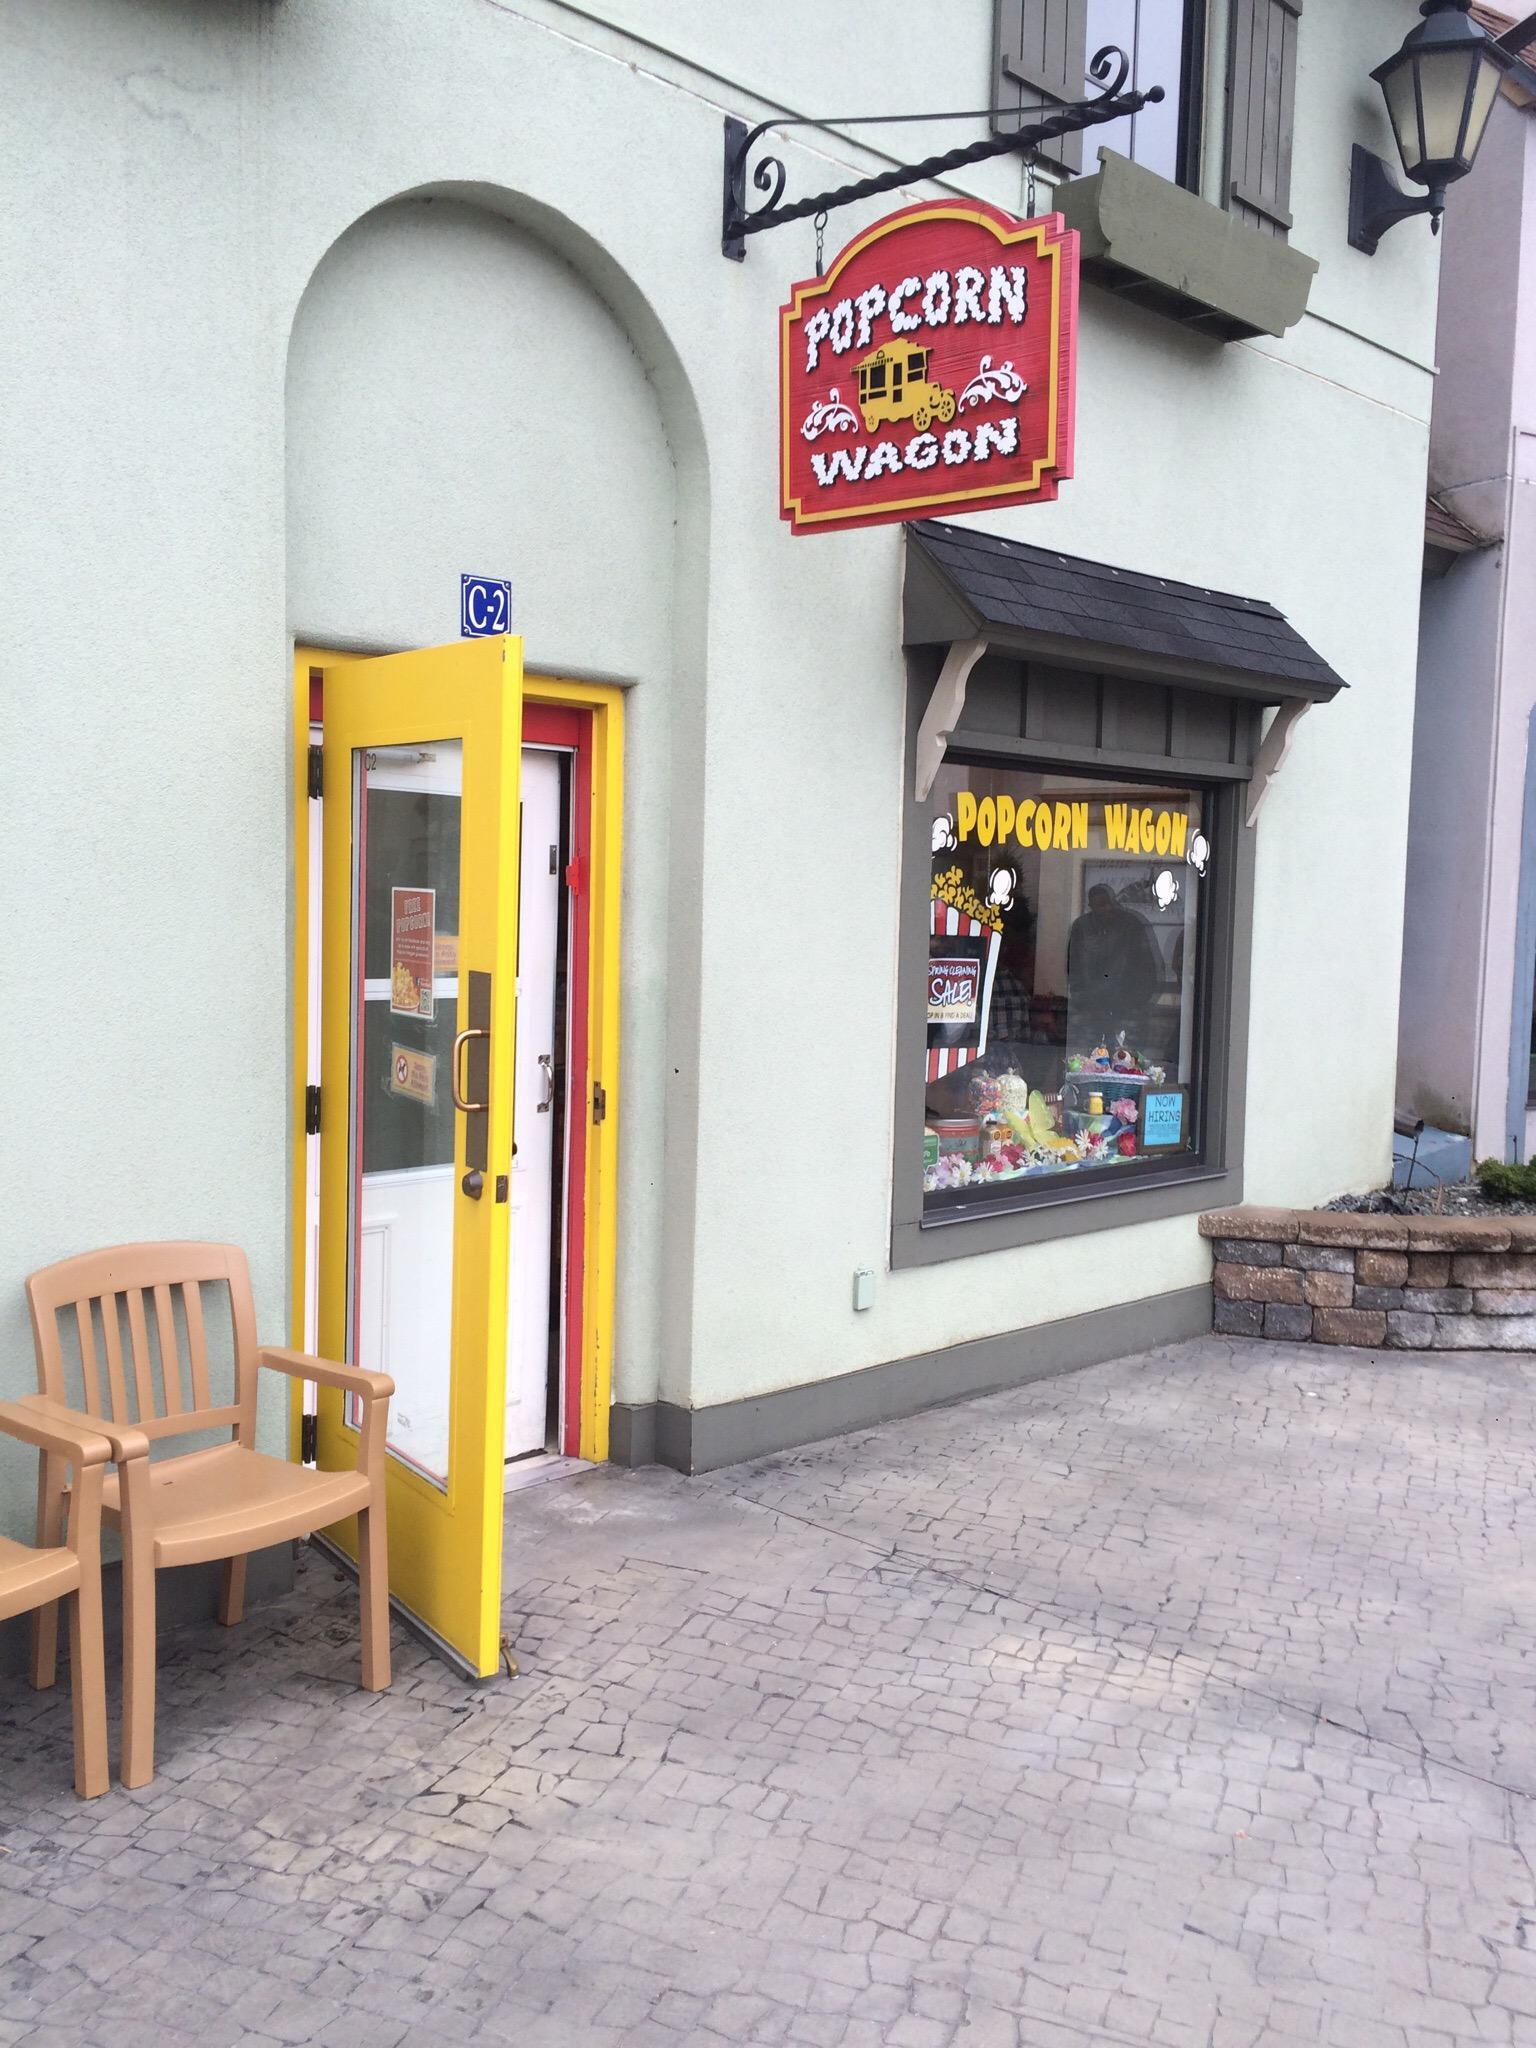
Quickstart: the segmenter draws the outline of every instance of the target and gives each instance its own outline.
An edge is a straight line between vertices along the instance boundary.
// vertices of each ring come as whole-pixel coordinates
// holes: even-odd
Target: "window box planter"
[[[1100,148],[1098,173],[1060,185],[1055,201],[1068,226],[1080,232],[1082,276],[1117,295],[1222,341],[1284,334],[1304,314],[1317,261],[1111,150]]]

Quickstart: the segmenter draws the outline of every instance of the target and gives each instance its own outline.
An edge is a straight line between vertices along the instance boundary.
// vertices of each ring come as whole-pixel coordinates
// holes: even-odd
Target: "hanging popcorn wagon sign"
[[[982,202],[941,200],[908,207],[867,229],[838,255],[826,276],[796,285],[781,315],[781,513],[797,533],[1051,499],[1072,468],[1079,237],[1056,214],[1023,222]]]

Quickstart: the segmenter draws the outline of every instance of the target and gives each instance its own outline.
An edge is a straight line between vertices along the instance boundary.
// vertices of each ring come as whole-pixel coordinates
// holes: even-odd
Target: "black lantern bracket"
[[[1404,219],[1423,214],[1431,215],[1431,230],[1438,235],[1445,204],[1445,185],[1416,196],[1406,193],[1393,177],[1386,161],[1357,143],[1352,147],[1348,236],[1349,245],[1367,255],[1375,255],[1382,234]]]
[[[784,117],[749,126],[735,117],[725,117],[722,253],[735,262],[744,260],[747,237],[792,221],[821,214],[903,186],[943,176],[948,172],[1014,152],[1029,153],[1046,141],[1131,115],[1165,97],[1163,87],[1124,91],[1131,67],[1125,53],[1111,45],[1096,52],[1087,75],[1103,88],[1097,97],[1064,106],[1040,121],[1015,132],[951,150],[797,201],[782,204],[787,172],[779,157],[762,156],[751,171],[750,183],[767,197],[751,212],[747,207],[748,163],[753,149],[769,132],[796,127],[831,128],[962,120],[1018,114],[1019,108],[991,108],[957,112],[855,117]]]

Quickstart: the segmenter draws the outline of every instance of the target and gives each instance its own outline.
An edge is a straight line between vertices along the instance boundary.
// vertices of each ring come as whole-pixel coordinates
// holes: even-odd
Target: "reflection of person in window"
[[[998,969],[995,977],[989,1019],[988,1041],[991,1047],[1027,1044],[1030,1039],[1031,1002],[1034,974],[1033,919],[1027,915],[1027,907],[1020,905],[1020,916],[1006,924],[1000,941]]]
[[[1132,1044],[1142,1027],[1146,1008],[1161,979],[1154,942],[1143,920],[1117,900],[1110,886],[1098,883],[1089,890],[1087,910],[1074,921],[1068,935],[1067,966],[1071,1038],[1074,1044],[1109,1043],[1123,1030]]]

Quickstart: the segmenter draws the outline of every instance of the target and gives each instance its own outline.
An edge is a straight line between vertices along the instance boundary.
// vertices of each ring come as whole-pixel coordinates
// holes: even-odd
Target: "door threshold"
[[[512,1674],[500,1664],[495,1672],[483,1675],[452,1645],[402,1603],[397,1596],[391,1595],[389,1604],[393,1621],[397,1622],[412,1636],[460,1677],[477,1687],[498,1683]],[[315,1532],[308,1539],[311,1546],[354,1583],[358,1582],[358,1564],[323,1533]],[[504,1638],[501,1646],[505,1655],[511,1653]]]
[[[528,1487],[575,1476],[594,1468],[594,1462],[547,1451],[512,1461],[504,1467],[503,1491],[508,1494]]]

